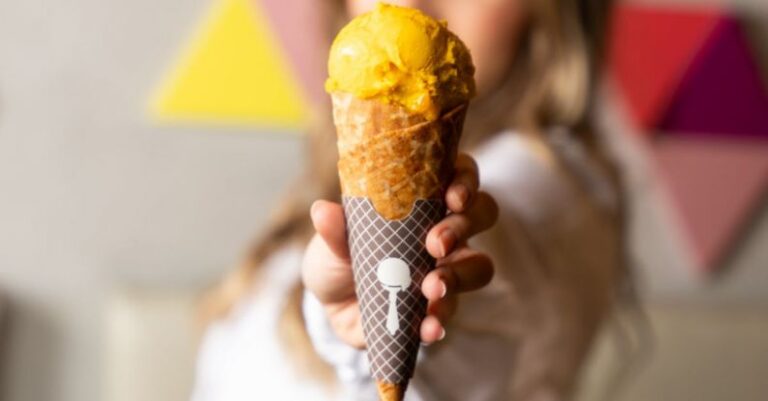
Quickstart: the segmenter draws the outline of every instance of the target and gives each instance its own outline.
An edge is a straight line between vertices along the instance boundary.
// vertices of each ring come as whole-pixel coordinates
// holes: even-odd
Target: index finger
[[[492,260],[485,254],[467,247],[463,247],[448,257],[439,260],[435,270],[428,273],[422,284],[422,291],[429,300],[434,301],[441,299],[449,295],[477,290],[488,284],[494,276],[494,266]]]

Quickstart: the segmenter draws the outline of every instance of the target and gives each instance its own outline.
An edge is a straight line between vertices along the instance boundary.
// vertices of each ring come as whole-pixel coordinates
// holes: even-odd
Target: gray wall
[[[187,40],[210,1],[148,0],[120,1],[86,0],[68,1],[0,0],[0,288],[13,302],[11,366],[7,399],[80,401],[100,399],[102,310],[106,294],[126,283],[163,286],[198,285],[217,276],[236,259],[265,218],[279,191],[300,166],[299,138],[294,135],[262,134],[241,130],[161,128],[146,121],[145,101],[176,53]]]
[[[144,111],[146,98],[209,4],[209,0],[149,0],[115,1],[95,0],[46,1],[38,0],[0,0],[0,290],[12,300],[13,316],[10,378],[3,399],[32,401],[41,400],[80,401],[100,399],[102,308],[108,294],[116,287],[131,283],[152,286],[197,286],[217,276],[234,261],[262,223],[281,188],[300,168],[299,138],[277,133],[258,135],[249,131],[159,127],[147,122]],[[764,5],[764,0],[738,1],[752,10]]]

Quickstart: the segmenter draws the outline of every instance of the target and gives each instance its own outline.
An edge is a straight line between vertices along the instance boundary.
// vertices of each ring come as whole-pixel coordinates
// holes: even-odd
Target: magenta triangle
[[[661,121],[659,128],[665,132],[687,135],[722,135],[755,136],[768,138],[768,95],[757,64],[738,21],[732,17],[723,17],[682,80],[670,105]]]

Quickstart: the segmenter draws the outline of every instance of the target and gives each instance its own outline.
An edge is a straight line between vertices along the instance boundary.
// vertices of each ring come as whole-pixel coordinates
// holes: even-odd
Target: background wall
[[[768,294],[763,289],[768,283],[768,229],[768,207],[756,212],[737,245],[726,259],[721,275],[708,278],[696,274],[679,250],[681,245],[678,233],[670,232],[668,220],[676,218],[660,205],[665,202],[660,183],[651,171],[655,166],[649,165],[650,154],[644,152],[644,145],[633,139],[642,135],[631,124],[627,124],[625,115],[612,104],[607,104],[604,122],[610,131],[623,132],[620,151],[627,165],[629,187],[629,196],[633,211],[631,228],[634,256],[639,265],[638,280],[647,299],[659,302],[694,301],[709,303],[756,303],[768,306]],[[671,7],[699,7],[724,6],[730,9],[742,20],[751,48],[762,68],[763,82],[768,82],[768,8],[762,1],[746,0],[640,0],[624,2]]]
[[[301,166],[300,139],[292,135],[234,130],[159,127],[146,122],[144,107],[148,95],[209,4],[207,0],[136,0],[130,1],[76,0],[61,2],[38,0],[0,0],[0,289],[11,302],[11,345],[2,399],[78,401],[101,399],[104,357],[101,353],[105,330],[104,308],[116,288],[136,286],[147,288],[201,287],[220,275],[235,260],[263,222],[280,191]],[[761,274],[766,256],[759,248],[768,239],[768,216],[763,212],[737,257],[724,289],[715,289],[718,301],[758,302],[768,278],[756,282],[750,274]],[[703,297],[702,284],[673,269],[648,278],[653,295]],[[765,66],[768,43],[768,11],[763,0],[731,1],[754,22],[753,36],[761,41]],[[641,249],[654,255],[647,264],[659,266],[655,259],[669,257],[661,243]],[[678,277],[669,281],[664,274]]]
[[[207,0],[67,1],[0,1],[0,289],[12,302],[10,366],[4,400],[101,400],[102,354],[105,303],[117,286],[201,286],[210,282],[235,261],[263,222],[276,196],[300,167],[300,140],[294,135],[194,128],[162,128],[146,122],[144,106],[149,95],[209,4]]]

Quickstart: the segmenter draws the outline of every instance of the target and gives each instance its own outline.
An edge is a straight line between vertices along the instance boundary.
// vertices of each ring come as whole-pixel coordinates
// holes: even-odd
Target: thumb
[[[345,220],[342,206],[340,204],[323,200],[318,200],[313,203],[310,209],[310,214],[314,227],[318,234],[323,240],[334,255],[343,260],[349,260],[350,257],[347,242]]]

